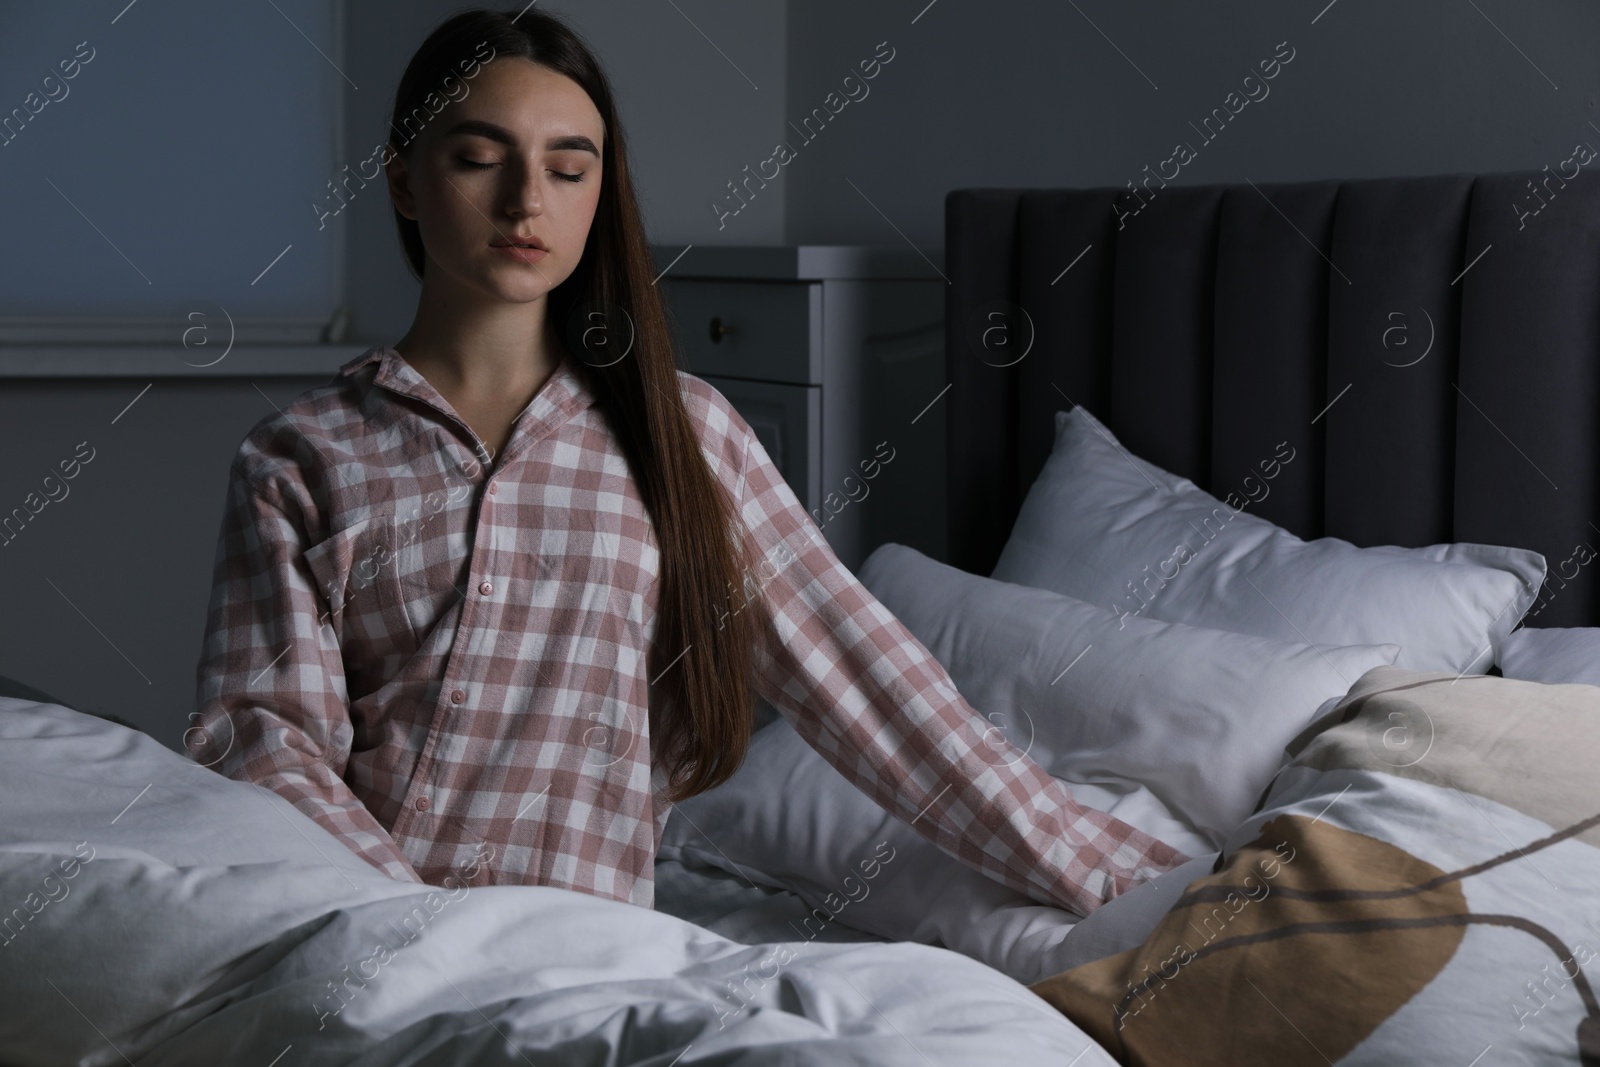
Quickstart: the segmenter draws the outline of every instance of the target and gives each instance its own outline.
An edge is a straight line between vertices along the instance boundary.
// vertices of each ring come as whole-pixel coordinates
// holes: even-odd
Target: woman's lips
[[[495,245],[496,250],[519,262],[530,264],[534,264],[546,257],[549,253],[545,249],[512,245]]]

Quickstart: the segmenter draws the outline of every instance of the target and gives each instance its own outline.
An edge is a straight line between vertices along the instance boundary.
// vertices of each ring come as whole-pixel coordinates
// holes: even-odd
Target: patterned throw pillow
[[[1366,674],[1330,718],[1337,724],[1301,740],[1258,811],[1231,837],[1212,874],[1194,881],[1142,945],[1040,981],[1031,987],[1125,1063],[1198,1065],[1472,1063],[1600,1064],[1600,891],[1600,688],[1381,668]]]

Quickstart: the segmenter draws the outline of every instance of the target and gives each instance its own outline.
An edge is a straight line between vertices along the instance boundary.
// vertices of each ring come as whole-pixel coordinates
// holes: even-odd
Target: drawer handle
[[[733,328],[724,324],[723,320],[715,315],[710,321],[710,339],[713,344],[721,343],[723,336],[735,333]]]

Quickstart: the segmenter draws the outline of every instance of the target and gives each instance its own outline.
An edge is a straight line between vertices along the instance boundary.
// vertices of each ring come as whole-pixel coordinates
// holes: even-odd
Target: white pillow
[[[1512,632],[1501,645],[1498,664],[1504,677],[1548,683],[1576,683],[1600,686],[1600,628],[1524,628]]]
[[[1026,498],[991,577],[1075,596],[1118,612],[1324,646],[1385,643],[1401,645],[1396,667],[1484,674],[1503,640],[1531,605],[1544,580],[1545,560],[1530,550],[1467,544],[1445,544],[1410,549],[1391,546],[1360,548],[1334,537],[1307,542],[1248,512],[1248,500],[1232,494],[1226,504],[1182,479],[1132,455],[1082,406],[1057,414],[1054,450]],[[1285,443],[1260,463],[1262,477],[1246,492],[1263,500],[1273,477],[1296,478],[1293,449]]]
[[[887,544],[874,551],[857,572],[861,580],[949,672],[961,696],[1052,775],[1074,782],[1137,783],[1217,845],[1248,815],[1285,759],[1284,749],[1314,718],[1323,704],[1342,697],[1369,668],[1393,663],[1399,650],[1392,645],[1315,648],[1305,644],[1116,614],[1073,597],[971,574],[899,544]],[[996,739],[995,759],[1014,758]]]
[[[1283,748],[1367,670],[1393,661],[1395,646],[1324,649],[1146,619],[1125,619],[1070,597],[968,574],[899,544],[876,549],[857,572],[862,582],[949,671],[958,691],[987,721],[994,760],[1016,759],[1021,750],[1065,782],[1078,802],[1107,811],[1194,857],[1210,852],[1249,814],[1284,759]],[[948,856],[851,785],[782,721],[758,732],[746,761],[727,784],[676,806],[664,834],[661,857],[734,871],[757,883],[790,888],[820,912],[799,939],[834,921],[892,939],[941,943],[1027,982],[1049,974],[1065,960],[1063,938],[1076,917],[1035,903]]]

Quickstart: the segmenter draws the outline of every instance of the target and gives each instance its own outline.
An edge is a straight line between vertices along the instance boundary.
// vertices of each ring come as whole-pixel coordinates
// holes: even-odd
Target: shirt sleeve
[[[304,559],[306,536],[301,524],[290,517],[301,513],[270,488],[255,485],[236,465],[232,475],[214,566],[214,578],[201,660],[197,672],[198,710],[184,743],[192,759],[235,779],[253,782],[279,793],[373,866],[399,880],[422,881],[389,833],[357,798],[343,778],[353,738],[342,655],[320,592]]]
[[[761,637],[756,656],[758,693],[788,719],[799,734],[850,782],[946,852],[1031,898],[1085,915],[1117,894],[1189,859],[1185,855],[1108,814],[1077,805],[1065,787],[1018,749],[994,745],[991,727],[959,694],[945,669],[839,560],[748,426],[735,416],[729,419],[743,432],[746,457],[740,481],[742,518],[757,561],[752,581],[759,592],[737,608],[758,611]]]

